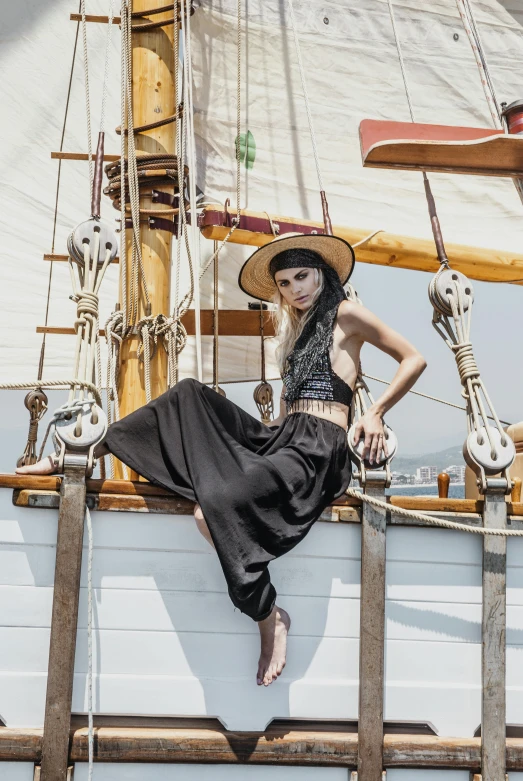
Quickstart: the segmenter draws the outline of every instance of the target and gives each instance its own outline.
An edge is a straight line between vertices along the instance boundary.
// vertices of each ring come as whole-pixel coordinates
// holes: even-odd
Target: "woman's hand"
[[[355,427],[353,444],[356,446],[361,439],[364,439],[364,447],[362,456],[369,464],[378,463],[388,454],[387,452],[383,421],[381,414],[376,410],[370,407],[358,422]]]

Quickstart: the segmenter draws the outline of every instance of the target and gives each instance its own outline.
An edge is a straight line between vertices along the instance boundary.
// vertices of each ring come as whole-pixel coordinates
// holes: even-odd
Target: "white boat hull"
[[[94,548],[94,710],[100,714],[126,715],[216,717],[230,730],[264,730],[273,718],[328,719],[357,719],[358,709],[360,533],[359,524],[318,522],[305,540],[291,553],[270,565],[280,602],[292,615],[288,663],[280,679],[268,689],[255,684],[258,643],[257,625],[232,607],[216,554],[200,536],[191,517],[123,512],[93,512]],[[481,721],[481,572],[482,542],[480,536],[435,529],[390,527],[387,533],[387,606],[385,720],[429,722],[442,736],[471,737]],[[53,586],[57,511],[14,507],[10,489],[0,491],[0,714],[9,727],[43,727]],[[511,539],[508,544],[507,599],[507,724],[523,724],[523,540]],[[87,712],[87,606],[85,548],[83,566],[72,712]],[[316,780],[346,778],[345,769],[248,767],[252,778],[292,781],[294,773],[314,772]],[[97,765],[96,781],[143,778],[144,765]],[[155,766],[145,775],[155,780],[190,778],[198,766]],[[235,778],[242,768],[204,765],[200,769],[198,779]],[[417,778],[453,781],[469,777],[462,771],[414,771]],[[415,778],[410,771],[389,771],[388,780]],[[22,762],[13,772],[12,781],[25,781]],[[82,781],[85,767],[78,763],[74,781]]]

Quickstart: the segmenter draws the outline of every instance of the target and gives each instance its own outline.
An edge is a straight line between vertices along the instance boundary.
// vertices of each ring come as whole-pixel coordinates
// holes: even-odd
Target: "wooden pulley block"
[[[463,310],[467,311],[474,298],[474,293],[472,285],[470,281],[465,275],[458,271],[449,268],[439,272],[434,276],[429,284],[429,298],[434,308],[443,315],[452,316],[452,309],[449,303],[449,295],[455,295],[457,287],[461,293],[463,304]]]
[[[98,218],[91,217],[91,218],[81,223],[74,228],[68,238],[68,250],[71,258],[83,268],[84,264],[84,248],[87,243],[90,248],[90,256],[100,267],[105,262],[106,256],[106,251],[110,250],[110,263],[116,258],[118,250],[118,242],[115,230],[109,223]],[[98,248],[96,253],[97,257],[93,258],[94,247]]]
[[[27,393],[24,399],[24,403],[29,412],[33,412],[36,414],[40,414],[43,409],[48,407],[48,398],[42,388],[37,388]]]
[[[262,422],[268,423],[273,420],[274,410],[274,394],[272,386],[263,380],[253,391],[253,397],[261,417]]]

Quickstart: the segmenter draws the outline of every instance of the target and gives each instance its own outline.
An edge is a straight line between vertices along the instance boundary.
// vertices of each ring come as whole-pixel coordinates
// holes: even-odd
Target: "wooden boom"
[[[357,262],[435,273],[440,268],[433,240],[392,234],[385,231],[381,231],[371,239],[355,249]],[[460,271],[470,278],[482,281],[501,282],[523,285],[523,254],[504,250],[488,249],[457,244],[445,243],[446,249],[453,268]],[[241,214],[240,226],[230,236],[229,242],[259,247],[273,240],[271,223],[279,234],[294,231],[306,233],[323,233],[323,223],[280,216],[270,215],[270,223],[266,213],[244,210]],[[225,213],[221,205],[206,207],[200,219],[200,229],[205,238],[219,241],[226,237],[230,229],[230,220],[237,215],[232,209]],[[369,236],[371,230],[335,225],[333,229],[334,235],[341,237],[353,245]]]

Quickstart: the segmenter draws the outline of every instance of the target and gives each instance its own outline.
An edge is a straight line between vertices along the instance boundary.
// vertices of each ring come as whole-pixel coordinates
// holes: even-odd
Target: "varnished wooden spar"
[[[376,236],[355,250],[357,261],[377,265],[436,273],[440,266],[432,239],[422,239],[380,231]],[[523,285],[523,253],[446,243],[446,248],[453,268],[460,271],[472,279],[509,283]],[[274,239],[267,213],[242,210],[240,225],[231,235],[229,241],[254,247],[265,245]],[[200,229],[205,238],[219,241],[227,237],[230,221],[237,214],[230,209],[226,216],[222,206],[210,206],[205,208],[200,221]],[[272,223],[280,233],[294,231],[323,233],[323,223],[270,214]],[[354,244],[366,238],[372,231],[372,226],[366,229],[334,225],[333,234]]]
[[[206,729],[115,727],[95,727],[95,762],[120,763],[138,762],[157,763],[220,763],[254,765],[284,764],[288,766],[314,766],[356,768],[358,737],[356,733],[337,730],[301,729],[270,727],[263,733],[235,732],[219,729]],[[384,768],[458,769],[476,772],[480,771],[481,738],[449,738],[427,735],[385,734],[383,741]],[[0,732],[0,761],[40,762],[42,730],[2,728]],[[73,730],[71,735],[69,762],[86,762],[88,757],[87,728]],[[506,743],[507,771],[523,771],[523,738],[507,738]]]
[[[483,501],[466,499],[440,499],[436,497],[420,497],[390,496],[387,500],[391,505],[406,509],[435,514],[473,525],[481,525],[481,517],[483,510]],[[181,498],[170,492],[147,483],[121,480],[100,480],[92,479],[87,481],[87,494],[114,494],[122,496],[152,496]],[[0,488],[30,491],[44,491],[59,492],[62,480],[61,476],[18,475],[9,473],[0,473]],[[523,502],[507,502],[507,510],[510,520],[510,528],[518,529],[523,527]],[[344,508],[361,507],[361,500],[346,496],[337,499],[335,505],[340,508],[340,516],[343,521]],[[395,525],[424,525],[417,521],[410,522],[400,517],[391,514],[386,521]]]

